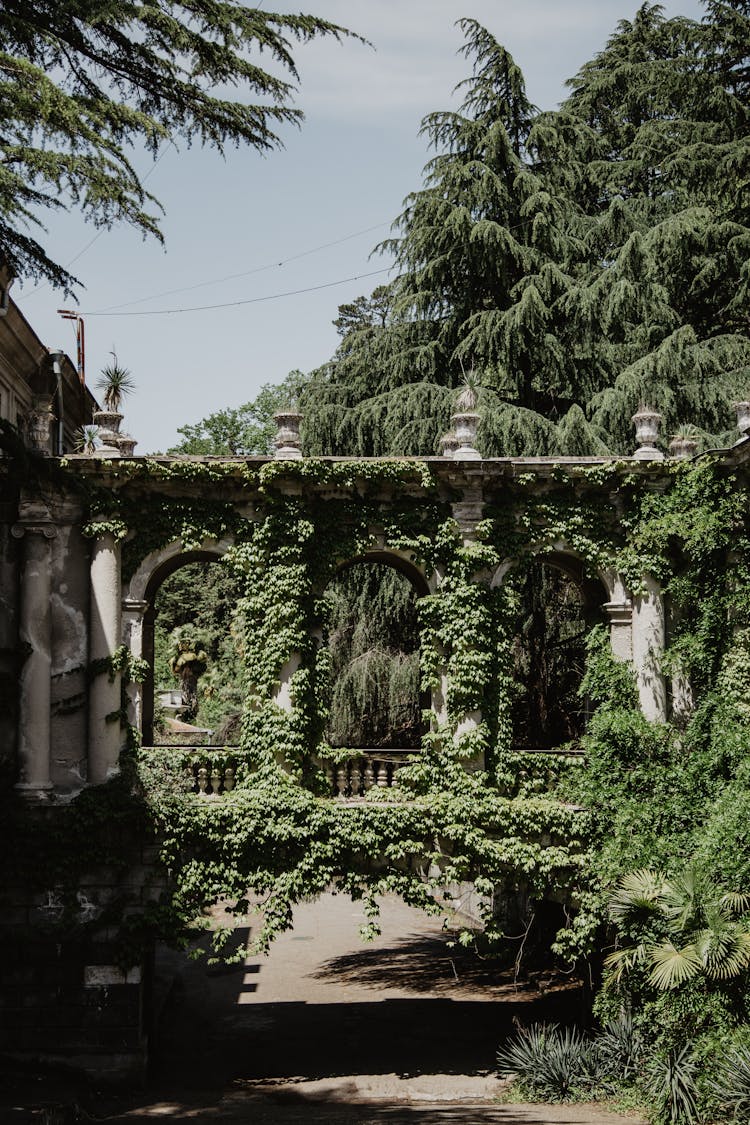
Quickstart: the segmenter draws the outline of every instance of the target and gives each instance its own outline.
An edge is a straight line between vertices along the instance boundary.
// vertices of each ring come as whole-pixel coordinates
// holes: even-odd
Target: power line
[[[152,310],[143,310],[124,312],[113,312],[101,311],[84,313],[85,317],[98,316],[125,317],[178,314],[240,306],[263,302],[325,289],[389,272],[390,266],[381,269],[318,285],[305,288],[252,298],[203,306],[198,306]]]
[[[197,283],[193,285],[168,290],[130,301],[102,308],[87,315],[98,315],[129,307],[162,297],[195,290],[200,288],[222,283],[231,280],[235,280],[282,267],[289,263],[319,252],[325,249],[336,246],[391,224],[387,221],[378,223],[348,235],[290,256],[284,259],[245,271]]]

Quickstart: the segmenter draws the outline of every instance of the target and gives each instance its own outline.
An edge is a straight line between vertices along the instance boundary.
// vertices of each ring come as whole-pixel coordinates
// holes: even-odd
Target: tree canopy
[[[301,123],[303,113],[291,104],[297,77],[291,44],[325,35],[348,36],[344,29],[315,16],[269,12],[229,0],[93,0],[4,0],[0,17],[0,246],[12,270],[20,276],[42,277],[66,289],[76,280],[48,256],[43,245],[28,232],[41,224],[43,210],[76,206],[98,226],[124,221],[159,239],[158,202],[146,191],[131,162],[127,149],[140,142],[155,155],[160,145],[177,137],[223,150],[227,146],[248,145],[262,152],[281,146],[280,128]],[[277,70],[274,74],[257,64],[263,53]]]
[[[315,374],[305,395],[308,452],[369,455],[433,453],[449,419],[453,390],[472,367],[479,377],[484,418],[481,446],[485,455],[626,453],[633,449],[631,416],[644,401],[664,412],[668,431],[693,422],[708,443],[727,438],[732,397],[746,395],[750,379],[750,329],[748,324],[750,117],[747,62],[750,28],[748,0],[707,0],[704,21],[665,18],[659,5],[643,3],[632,20],[621,20],[606,46],[569,82],[570,94],[557,111],[541,113],[527,99],[522,74],[507,50],[475,20],[460,20],[472,72],[460,86],[464,99],[458,111],[431,113],[421,124],[435,154],[425,168],[423,186],[408,197],[384,248],[394,252],[398,274],[394,281],[355,303],[336,321],[343,340],[332,360]]]
[[[273,439],[277,429],[273,414],[295,403],[307,379],[299,370],[291,370],[281,384],[263,384],[255,399],[236,407],[231,407],[214,412],[195,424],[187,424],[176,429],[183,439],[168,452],[189,455],[235,456],[250,455],[267,455],[273,452]]]

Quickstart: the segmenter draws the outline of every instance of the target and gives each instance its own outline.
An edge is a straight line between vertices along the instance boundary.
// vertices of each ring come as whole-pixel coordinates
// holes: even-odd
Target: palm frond
[[[649,979],[659,990],[671,990],[699,974],[702,967],[701,959],[695,947],[691,944],[678,950],[670,941],[653,947],[648,950],[649,959],[653,964]]]

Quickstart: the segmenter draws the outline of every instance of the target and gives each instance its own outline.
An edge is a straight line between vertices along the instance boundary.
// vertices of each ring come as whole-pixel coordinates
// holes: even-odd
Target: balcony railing
[[[357,756],[337,764],[326,764],[325,770],[333,796],[343,799],[353,799],[365,797],[372,788],[384,790],[397,786],[397,773],[418,751],[411,749],[392,749],[388,750],[362,749]]]
[[[195,745],[170,747],[158,746],[141,748],[141,754],[147,762],[150,755],[163,760],[169,773],[180,773],[184,779],[185,791],[207,798],[220,797],[234,790],[238,780],[246,776],[247,767],[239,749],[233,754],[230,747],[222,751]],[[327,762],[322,766],[328,781],[329,795],[344,800],[363,799],[372,789],[383,790],[392,789],[397,783],[397,773],[418,751],[411,749],[363,749],[347,760],[338,764]]]

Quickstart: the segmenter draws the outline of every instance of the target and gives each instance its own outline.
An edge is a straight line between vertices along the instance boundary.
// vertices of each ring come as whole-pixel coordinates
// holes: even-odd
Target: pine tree
[[[325,20],[306,15],[278,14],[226,0],[78,0],[74,3],[44,0],[4,0],[0,17],[0,247],[12,271],[21,276],[45,277],[57,286],[69,289],[76,279],[49,258],[41,244],[27,230],[40,225],[39,210],[75,205],[98,226],[124,221],[160,239],[156,200],[146,192],[126,153],[128,146],[141,141],[154,155],[160,145],[178,137],[223,150],[227,146],[248,145],[262,152],[280,146],[279,128],[301,122],[302,112],[291,105],[297,76],[290,43],[328,34],[339,38],[349,33]],[[253,55],[263,51],[287,78],[262,70]],[[224,86],[244,91],[250,100],[231,99],[213,93]]]
[[[748,170],[750,166],[749,66],[750,18],[746,0],[706,0],[706,20],[665,19],[659,5],[643,4],[631,21],[621,21],[606,47],[570,81],[571,94],[557,112],[539,113],[526,100],[522,76],[506,50],[473,20],[459,21],[467,39],[463,51],[473,64],[460,112],[431,114],[422,125],[437,153],[425,168],[423,188],[408,197],[387,247],[394,252],[400,275],[378,294],[378,312],[361,298],[359,323],[344,319],[345,338],[331,362],[316,373],[305,395],[310,452],[366,454],[433,453],[450,415],[451,392],[469,366],[480,372],[481,444],[484,455],[627,453],[633,449],[631,416],[644,400],[662,410],[668,431],[693,422],[708,444],[730,439],[730,399],[747,394],[750,378]]]

